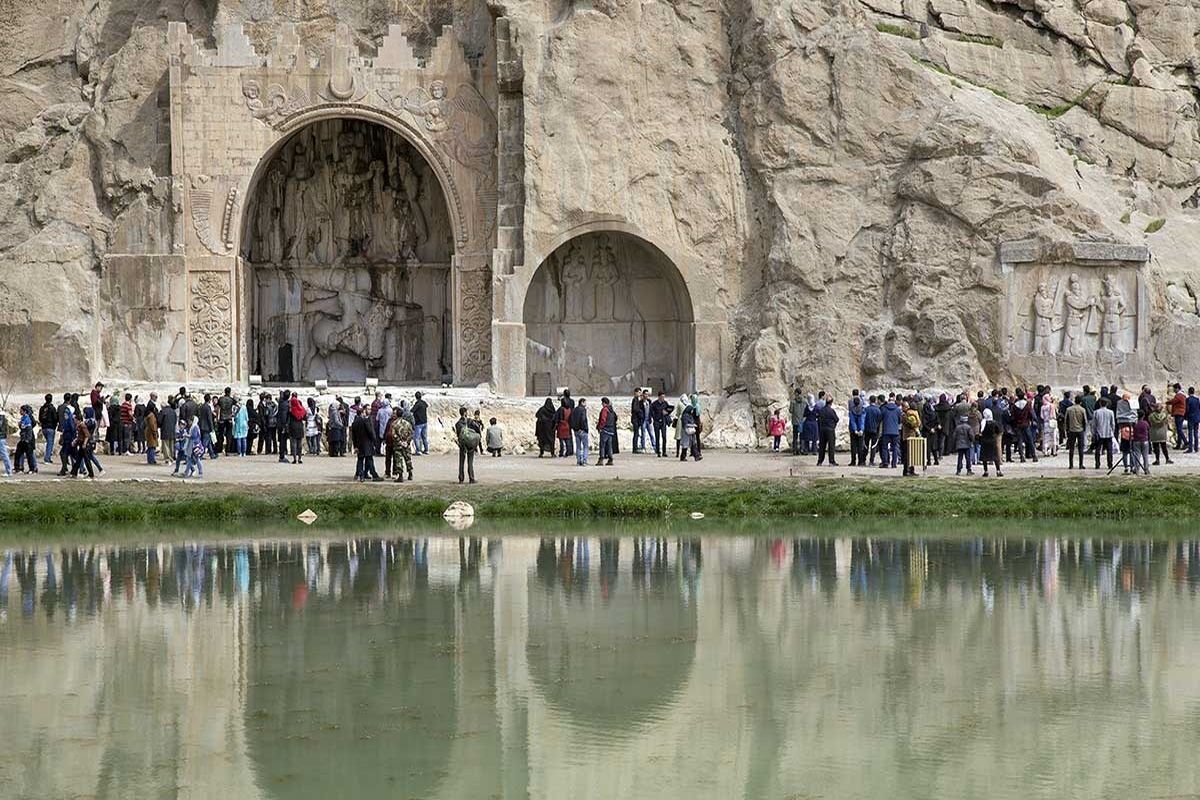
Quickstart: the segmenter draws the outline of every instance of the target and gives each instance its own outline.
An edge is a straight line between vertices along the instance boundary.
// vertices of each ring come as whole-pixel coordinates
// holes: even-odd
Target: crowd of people
[[[783,452],[786,439],[794,456],[815,455],[817,465],[837,466],[837,444],[844,425],[849,437],[849,466],[901,469],[907,475],[952,458],[957,474],[1002,474],[1003,464],[1058,457],[1065,448],[1069,469],[1085,469],[1088,453],[1094,468],[1148,475],[1151,465],[1172,464],[1171,451],[1200,452],[1200,400],[1194,388],[1173,384],[1161,402],[1146,385],[1135,398],[1113,386],[1056,393],[1049,386],[933,394],[867,394],[854,390],[844,405],[822,391],[815,396],[796,389],[789,405],[772,410],[765,425],[772,452]],[[41,407],[21,406],[14,465],[10,460],[6,436],[0,438],[0,463],[6,472],[39,472],[39,465],[59,464],[58,476],[94,476],[105,471],[99,456],[143,456],[147,464],[172,464],[172,476],[203,478],[204,462],[226,457],[268,456],[282,463],[302,464],[305,456],[355,457],[354,478],[359,481],[413,481],[413,460],[429,451],[429,405],[418,390],[410,401],[377,391],[373,398],[302,399],[295,390],[249,392],[244,398],[228,386],[220,394],[192,394],[184,387],[164,398],[106,391],[98,382],[87,397],[67,392],[59,399],[47,393]],[[534,424],[539,457],[573,459],[576,466],[587,466],[594,448],[597,466],[612,466],[619,449],[618,430],[632,430],[632,451],[667,458],[702,460],[701,398],[691,393],[670,401],[664,392],[633,392],[624,426],[615,402],[603,396],[594,415],[588,401],[566,390],[537,409]],[[503,456],[506,432],[493,416],[485,424],[480,411],[463,406],[451,431],[459,456],[458,481],[475,483],[475,455]],[[0,410],[0,431],[9,432],[8,420]],[[376,466],[376,458],[383,458],[383,476]]]
[[[672,457],[668,451],[668,441],[674,440],[674,457],[685,462],[689,456],[696,461],[702,460],[700,399],[697,394],[681,395],[676,404],[668,401],[664,392],[659,392],[656,399],[651,399],[650,389],[640,389],[631,398],[629,425],[632,432],[632,449],[635,454],[652,449],[656,457]],[[535,431],[540,457],[575,458],[577,466],[588,466],[592,424],[586,398],[573,399],[569,390],[564,390],[556,406],[553,398],[548,397],[535,414]],[[619,451],[618,432],[619,413],[610,398],[602,396],[594,427],[599,443],[596,466],[613,466],[613,455]]]
[[[1173,463],[1171,451],[1200,452],[1200,400],[1193,386],[1185,390],[1177,383],[1168,387],[1166,400],[1160,401],[1145,384],[1136,398],[1114,386],[1103,386],[1098,392],[1086,384],[1081,391],[1064,390],[1057,396],[1050,386],[985,391],[932,394],[864,394],[854,389],[844,408],[823,391],[814,396],[796,388],[785,419],[781,406],[770,413],[766,429],[776,453],[790,430],[792,455],[817,455],[817,464],[836,465],[835,444],[844,411],[849,438],[851,466],[901,467],[904,475],[915,474],[917,466],[939,466],[941,459],[954,457],[956,474],[974,474],[978,465],[987,477],[991,466],[1002,477],[1002,464],[1058,457],[1065,448],[1069,469],[1086,469],[1086,455],[1092,455],[1094,469],[1106,468],[1111,473],[1120,465],[1124,474],[1149,475],[1151,454],[1154,466]],[[910,452],[923,452],[923,464],[910,463]],[[909,440],[921,440],[923,448],[908,447]]]
[[[91,478],[105,470],[97,454],[116,457],[143,456],[148,464],[173,464],[172,476],[203,478],[204,462],[222,457],[275,456],[280,463],[302,464],[305,455],[346,456],[352,446],[356,458],[355,479],[381,481],[373,458],[383,456],[386,477],[398,482],[413,479],[412,456],[428,454],[428,405],[417,391],[412,404],[378,392],[368,403],[356,396],[350,404],[339,395],[325,408],[313,396],[302,401],[297,391],[262,392],[242,398],[227,386],[221,394],[191,394],[185,386],[165,399],[151,391],[145,400],[130,393],[106,393],[104,384],[98,381],[86,399],[75,393],[64,393],[59,400],[49,393],[36,411],[29,405],[21,406],[15,464],[10,464],[6,437],[0,436],[0,460],[6,472],[39,472],[38,437],[43,441],[42,465],[59,464],[58,476],[76,477],[85,473]],[[7,418],[0,411],[0,431],[9,432]]]

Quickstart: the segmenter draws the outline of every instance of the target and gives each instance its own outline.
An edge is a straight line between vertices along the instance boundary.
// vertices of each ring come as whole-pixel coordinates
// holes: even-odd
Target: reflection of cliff
[[[195,614],[184,609],[190,601],[172,585],[151,597],[132,579],[102,554],[88,571],[72,576],[69,571],[80,559],[61,560],[53,556],[40,565],[43,585],[56,585],[57,600],[44,593],[30,618],[0,627],[0,734],[6,745],[0,760],[0,793],[7,797],[52,798],[64,797],[135,798],[160,797],[165,786],[171,796],[190,798],[256,798],[261,795],[254,771],[245,759],[246,739],[241,706],[246,692],[246,597],[225,598]],[[199,553],[184,553],[176,575],[202,568]],[[101,613],[64,626],[65,620],[102,604]],[[150,564],[151,579],[157,583],[157,564]],[[92,586],[80,585],[79,578],[94,579]]]
[[[97,552],[82,557],[10,559],[0,577],[0,732],[8,744],[0,765],[6,795],[139,797],[165,786],[196,797],[414,796],[432,798],[937,797],[1186,796],[1200,779],[1192,754],[1200,741],[1191,719],[1200,691],[1195,675],[1200,546],[1190,543],[1109,543],[1081,540],[704,539],[536,539],[509,537],[490,541],[441,539],[186,548]]]

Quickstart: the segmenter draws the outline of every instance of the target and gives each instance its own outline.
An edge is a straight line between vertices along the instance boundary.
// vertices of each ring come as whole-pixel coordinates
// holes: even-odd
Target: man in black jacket
[[[58,414],[53,401],[53,396],[49,393],[44,396],[44,403],[40,408],[38,414],[38,422],[42,430],[42,434],[46,444],[43,460],[44,464],[52,464],[55,441],[58,423]]]
[[[225,387],[223,394],[218,400],[218,418],[216,450],[223,452],[227,455],[235,455],[235,448],[233,436],[234,400],[231,395],[231,387]]]
[[[658,394],[658,399],[651,403],[649,411],[653,428],[654,449],[657,457],[666,457],[667,453],[666,446],[667,439],[666,430],[673,407],[665,398],[665,393],[661,391]]]
[[[839,419],[831,396],[818,413],[818,428],[819,432],[818,449],[818,466],[822,465],[827,454],[830,466],[837,466],[834,454],[834,448],[836,436],[836,429]]]
[[[370,418],[369,409],[360,407],[350,429],[351,439],[357,455],[355,479],[360,482],[364,482],[369,475],[373,482],[379,482],[383,479],[378,475],[373,461],[377,440],[374,421]]]
[[[278,459],[279,463],[285,463],[288,446],[288,423],[290,392],[286,390],[281,390],[277,401],[276,418],[276,430],[278,449]]]
[[[632,451],[635,455],[645,449],[646,440],[644,424],[648,409],[641,392],[635,391],[632,397],[630,418],[633,431]]]
[[[413,418],[413,447],[415,455],[429,454],[429,446],[427,434],[428,403],[423,399],[422,393],[418,391],[415,395],[415,401],[411,410]]]
[[[214,419],[210,394],[204,394],[202,403],[197,407],[197,420],[202,443],[208,452],[209,458],[216,458],[217,454],[213,445],[212,434],[214,427]]]

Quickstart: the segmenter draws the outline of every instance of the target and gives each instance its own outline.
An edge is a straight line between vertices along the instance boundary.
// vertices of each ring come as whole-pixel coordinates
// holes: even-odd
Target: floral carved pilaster
[[[491,365],[492,277],[490,268],[464,270],[459,273],[460,298],[458,322],[460,345],[461,364],[456,369],[463,382],[481,382],[489,379]]]
[[[202,380],[227,380],[230,375],[230,348],[233,324],[230,274],[221,272],[199,272],[191,275],[189,279],[190,311],[189,336],[191,347],[191,377]]]

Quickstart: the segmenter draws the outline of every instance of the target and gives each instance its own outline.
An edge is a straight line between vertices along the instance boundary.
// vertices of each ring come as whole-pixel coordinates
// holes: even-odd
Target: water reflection
[[[1080,538],[709,537],[694,539],[649,534],[635,537],[384,538],[8,549],[0,566],[0,784],[11,797],[100,796],[369,797],[986,797],[1185,795],[1200,784],[1194,711],[1198,706],[1200,542]]]

